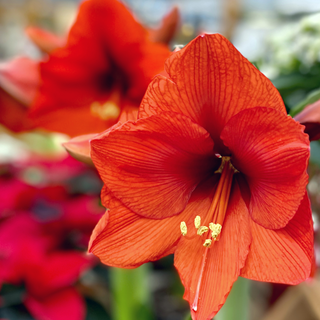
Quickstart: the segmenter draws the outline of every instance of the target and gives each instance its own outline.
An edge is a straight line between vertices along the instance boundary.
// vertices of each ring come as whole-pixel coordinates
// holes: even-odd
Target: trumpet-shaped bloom
[[[103,203],[109,209],[96,227],[92,235],[89,250],[98,256],[106,264],[119,267],[132,268],[170,254],[175,253],[175,264],[185,288],[184,298],[189,301],[193,320],[211,319],[222,306],[235,280],[240,276],[256,280],[294,284],[299,283],[309,277],[313,260],[313,232],[310,205],[306,192],[309,145],[308,135],[303,132],[304,127],[287,115],[281,97],[270,81],[236,50],[230,42],[220,35],[204,35],[196,39],[168,59],[165,66],[168,77],[158,76],[150,83],[139,110],[139,119],[114,126],[91,141],[91,156],[105,184],[102,194]]]
[[[82,3],[76,20],[69,33],[66,46],[55,50],[50,56],[48,61],[41,64],[41,73],[42,83],[39,94],[32,108],[30,116],[36,126],[55,131],[66,133],[72,136],[100,132],[117,122],[122,112],[135,114],[147,87],[153,76],[162,71],[164,62],[171,52],[165,44],[152,42],[148,32],[133,17],[123,4],[115,0],[87,0]]]

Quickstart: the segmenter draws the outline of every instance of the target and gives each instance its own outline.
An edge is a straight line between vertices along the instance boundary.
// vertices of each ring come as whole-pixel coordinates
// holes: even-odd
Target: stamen
[[[206,239],[203,245],[205,247],[210,247],[212,242],[212,240],[210,239]]]
[[[223,227],[219,224],[210,223],[209,226],[209,227],[212,232],[211,234],[213,239],[215,240],[221,232],[222,228]]]
[[[196,216],[194,220],[194,224],[196,229],[198,229],[200,227],[201,223],[201,217],[200,216]]]
[[[197,234],[201,236],[202,235],[208,231],[210,229],[208,227],[204,226],[200,226],[198,229]]]
[[[187,227],[185,222],[183,220],[180,224],[181,235],[182,234],[184,237],[187,233]]]
[[[117,104],[112,101],[108,101],[103,104],[98,103],[97,101],[92,103],[90,107],[92,115],[98,117],[103,120],[113,119],[117,119],[119,116],[121,111]]]

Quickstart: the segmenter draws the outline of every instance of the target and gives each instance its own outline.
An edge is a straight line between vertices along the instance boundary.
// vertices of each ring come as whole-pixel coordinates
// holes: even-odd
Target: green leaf
[[[136,269],[128,269],[110,268],[110,280],[112,296],[112,320],[150,320],[154,319],[150,301],[150,291],[148,285],[148,277],[150,266],[149,264],[145,264]]]
[[[192,320],[190,313],[189,315],[188,313],[184,319],[185,320]]]
[[[317,164],[320,168],[320,143],[317,141],[312,141],[310,144],[311,149],[310,160],[312,163]]]
[[[249,319],[249,292],[250,280],[243,278],[239,277],[234,284],[230,293],[224,305],[219,312],[214,318],[214,320],[235,320],[233,319],[241,320],[245,320]]]
[[[110,317],[105,310],[100,304],[93,300],[87,298],[86,301],[87,311],[86,320],[107,320],[111,319]]]

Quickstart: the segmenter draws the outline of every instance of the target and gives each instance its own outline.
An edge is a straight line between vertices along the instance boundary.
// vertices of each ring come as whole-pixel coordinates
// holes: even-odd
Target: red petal
[[[46,256],[43,256],[43,260],[39,263],[35,264],[30,268],[26,278],[26,285],[29,292],[36,296],[42,297],[41,296],[50,294],[64,287],[68,287],[76,282],[82,272],[89,268],[91,266],[92,262],[89,257],[80,252],[72,251],[71,250],[66,252],[56,252]]]
[[[249,210],[253,220],[257,223],[266,228],[274,229],[283,228],[295,214],[305,193],[306,185],[308,181],[307,169],[309,154],[309,145],[308,136],[303,133],[303,127],[291,118],[275,110],[268,108],[256,108],[246,110],[233,117],[226,125],[221,135],[222,140],[232,153],[232,162],[237,169],[245,175],[251,191],[251,197]]]
[[[89,251],[93,253],[100,258],[103,263],[111,266],[129,268],[135,268],[146,262],[156,260],[174,252],[175,244],[181,235],[179,227],[181,220],[180,215],[161,220],[155,220],[144,218],[135,214],[114,198],[111,210],[107,211],[101,219],[94,230],[89,243]],[[103,194],[104,198],[110,195]]]
[[[31,186],[17,179],[4,179],[0,181],[0,192],[1,196],[0,209],[0,219],[8,217],[12,215],[16,215],[17,210],[22,210],[30,208],[32,206],[36,192],[36,190]]]
[[[14,98],[5,91],[0,87],[0,112],[1,116],[0,119],[0,123],[12,131],[17,132],[27,130],[30,126],[28,116],[27,118],[28,112],[28,108],[23,104]]]
[[[320,122],[320,100],[319,100],[311,104],[306,107],[299,113],[294,117],[295,120],[303,124],[305,122]]]
[[[32,220],[30,216],[20,212],[19,214],[6,220],[1,223],[0,232],[0,266],[1,264],[0,273],[0,281],[17,284],[24,279],[25,275],[30,269],[31,265],[37,263],[42,260],[43,252],[48,248],[48,240],[41,234],[41,230],[39,224]]]
[[[90,140],[96,136],[98,134],[87,134],[89,135],[84,135],[76,137],[67,142],[63,144],[64,147],[68,152],[71,156],[79,161],[90,164],[92,164],[92,161],[90,157]]]
[[[39,28],[33,27],[26,27],[25,32],[38,48],[44,52],[49,54],[56,49],[65,45],[65,39],[47,31]]]
[[[285,228],[278,230],[269,230],[264,228],[252,221],[251,222],[252,236],[253,238],[246,264],[241,272],[241,276],[255,280],[291,284],[296,284],[305,280],[310,276],[311,266],[313,262],[313,225],[309,200],[306,193],[295,216],[293,217]]]
[[[169,44],[170,42],[173,38],[177,30],[180,18],[179,15],[179,11],[177,7],[175,7],[162,19],[162,23],[161,25],[158,29],[150,30],[149,31],[150,39],[154,42],[160,42],[164,43]]]
[[[91,232],[93,228],[99,220],[105,210],[101,205],[100,207],[98,200],[96,196],[87,196],[83,195],[80,197],[76,197],[73,199],[68,199],[63,207],[64,211],[64,215],[57,220],[57,229],[58,227],[61,231],[62,225],[70,230],[75,229],[83,231],[87,230]]]
[[[123,123],[130,120],[134,121],[138,120],[137,119],[138,110],[136,106],[128,104],[130,103],[128,102],[124,108],[123,108],[119,117],[118,121]]]
[[[197,309],[197,311],[191,310],[193,320],[204,320],[211,319],[217,313],[224,303],[231,289],[233,282],[237,279],[244,264],[249,251],[249,246],[251,242],[251,237],[248,211],[244,202],[241,197],[238,185],[234,184],[225,220],[222,229],[220,240],[216,242],[209,248],[206,263],[203,270]],[[206,249],[203,247],[204,237],[195,236],[193,239],[182,238],[177,247],[175,254],[175,265],[178,270],[185,289],[184,299],[188,300],[191,308],[195,298],[199,279],[201,274],[203,255]],[[201,216],[201,212],[197,209],[196,214]],[[207,210],[211,204],[209,200]],[[202,213],[206,215],[206,209]]]
[[[319,100],[314,103],[310,105],[309,105],[302,111],[294,117],[295,120],[306,126],[305,131],[309,136],[310,141],[312,140],[316,140],[320,139],[320,100]]]
[[[273,108],[281,112],[286,113],[280,94],[268,79],[261,73],[245,58],[241,55],[229,41],[219,34],[199,36],[184,48],[171,56],[166,63],[166,70],[171,78],[156,77],[149,86],[141,105],[139,116],[144,117],[165,111],[173,111],[187,115],[195,122],[204,127],[211,135],[217,146],[223,148],[220,139],[220,133],[226,123],[232,116],[245,109],[260,106]]]
[[[73,288],[69,288],[64,290],[59,291],[45,298],[41,299],[37,299],[31,296],[27,296],[24,302],[27,308],[34,318],[40,320],[85,320],[85,304],[81,295]]]
[[[0,64],[0,87],[2,88],[12,96],[18,101],[27,106],[29,106],[35,97],[38,89],[40,79],[39,78],[39,66],[38,62],[33,60],[26,57],[19,57],[8,62]]]
[[[185,207],[191,195],[197,184],[208,176],[215,164],[215,158],[213,154],[213,143],[208,134],[203,128],[193,123],[185,116],[172,113],[168,113],[140,120],[136,123],[128,122],[119,128],[109,131],[108,134],[91,141],[91,157],[105,183],[114,195],[125,205],[135,213],[150,218],[160,219],[172,216],[182,211]]]
[[[51,104],[53,100],[47,96],[43,95],[36,101],[40,107],[33,107],[36,108],[32,110],[28,117],[32,120],[33,127],[43,128],[50,131],[65,133],[72,137],[97,132],[101,132],[105,130],[116,123],[118,119],[111,118],[105,121],[96,116],[91,113],[90,104],[85,104],[81,106],[77,106],[73,104],[67,105],[62,105],[57,102],[57,105],[62,106],[59,108],[51,109]],[[74,92],[76,96],[78,92],[87,90],[89,96],[90,96],[89,89],[91,88],[84,86],[79,86]]]
[[[89,250],[100,258],[102,262],[108,265],[119,267],[131,268],[136,267],[146,262],[155,260],[172,253],[176,247],[177,242],[181,236],[180,225],[181,221],[186,221],[193,219],[199,212],[206,212],[210,206],[210,200],[208,196],[214,190],[214,186],[216,182],[216,177],[209,181],[201,184],[198,187],[193,193],[184,211],[178,215],[168,218],[160,220],[148,219],[135,214],[122,204],[104,187],[102,194],[102,200],[104,205],[110,209],[98,223],[92,234],[89,246]]]

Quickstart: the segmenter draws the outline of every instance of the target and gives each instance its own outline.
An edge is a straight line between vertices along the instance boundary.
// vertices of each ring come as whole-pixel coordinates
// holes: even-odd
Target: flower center
[[[113,102],[112,101],[108,101],[102,104],[96,101],[91,104],[90,109],[92,115],[98,117],[102,120],[109,120],[107,119],[115,120],[119,117],[121,109]]]
[[[200,236],[206,235],[206,239],[204,241],[203,246],[209,248],[213,241],[218,241],[220,237],[229,199],[232,183],[234,173],[239,172],[232,164],[229,156],[221,157],[222,161],[218,170],[215,171],[215,173],[221,173],[221,176],[212,201],[212,202],[208,211],[206,215],[203,220],[209,222],[207,227],[205,224],[201,225],[201,220],[202,220],[200,216],[196,216],[194,220],[194,225],[197,230],[197,235]],[[187,235],[187,225],[183,220],[180,225],[181,234],[184,236]]]

